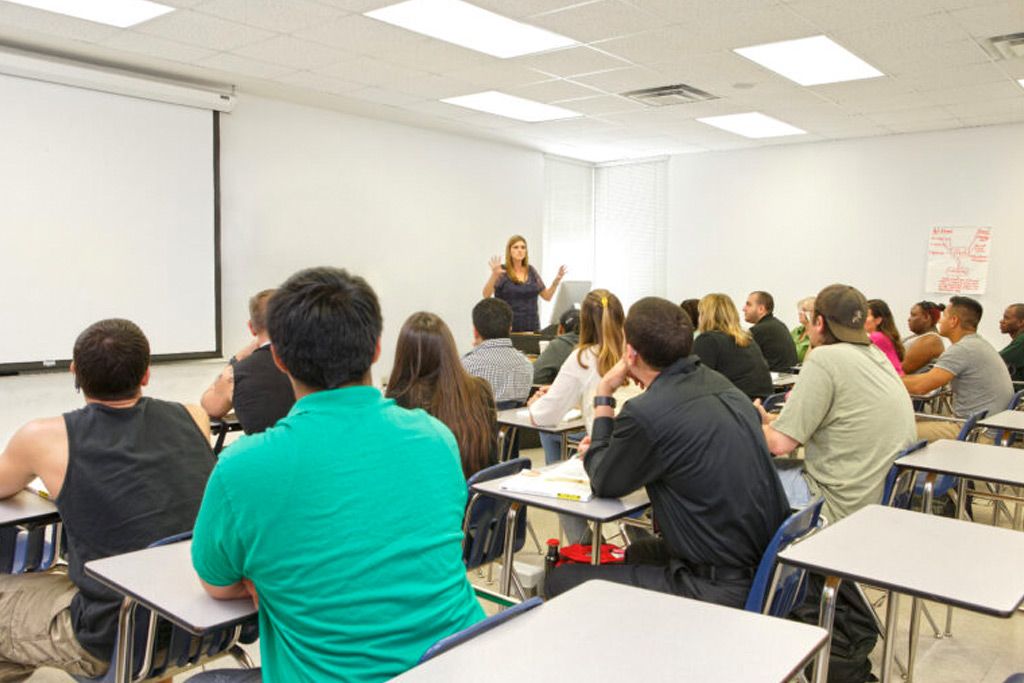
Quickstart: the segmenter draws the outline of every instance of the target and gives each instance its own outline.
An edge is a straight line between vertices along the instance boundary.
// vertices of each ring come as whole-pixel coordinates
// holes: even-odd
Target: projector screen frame
[[[220,112],[213,110],[212,115],[212,145],[213,186],[214,290],[215,349],[209,351],[157,354],[151,356],[151,363],[220,358],[223,354],[222,310],[221,293],[221,197],[220,158]],[[69,348],[69,357],[60,359],[10,363],[0,363],[0,376],[16,375],[25,372],[43,372],[65,370],[69,368],[71,361]]]

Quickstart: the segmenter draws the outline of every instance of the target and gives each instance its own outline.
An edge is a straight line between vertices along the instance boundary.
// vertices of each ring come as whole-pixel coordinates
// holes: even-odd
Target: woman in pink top
[[[898,375],[903,376],[902,360],[904,356],[904,348],[889,307],[883,300],[873,299],[867,302],[868,313],[865,320],[865,330],[868,334],[870,339],[889,359]]]

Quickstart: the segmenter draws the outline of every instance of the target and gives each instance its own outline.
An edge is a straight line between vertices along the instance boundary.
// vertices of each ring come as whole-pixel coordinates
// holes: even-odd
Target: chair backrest
[[[153,618],[150,610],[140,606],[135,609],[133,640],[133,658],[131,680],[136,681],[167,678],[171,673],[196,666],[212,658],[225,653],[238,642],[254,642],[258,637],[258,628],[255,616],[248,622],[238,626],[212,631],[202,636],[196,636],[160,617]],[[110,666],[105,675],[95,679],[77,677],[77,681],[91,681],[95,683],[114,683],[115,677],[114,661],[118,648],[116,640]],[[193,534],[191,530],[155,541],[148,547],[158,547],[191,539]]]
[[[893,465],[886,476],[881,504],[900,508],[907,509],[910,503],[910,494],[909,487],[904,491],[896,489],[897,479],[900,474],[900,469]],[[926,446],[927,440],[920,440],[900,451],[894,459],[898,460]]]
[[[470,497],[465,514],[464,525],[463,559],[467,569],[471,569],[492,562],[503,554],[507,514],[511,504],[509,501],[473,493],[470,489]],[[529,459],[517,458],[480,470],[469,478],[467,486],[519,473],[531,466]],[[518,515],[515,533],[515,550],[521,549],[526,542],[527,520],[526,510],[522,509]]]
[[[1024,388],[1016,392],[1012,397],[1010,401],[1008,406],[1008,410],[1016,410],[1020,404],[1023,396],[1024,398]]]
[[[538,597],[533,597],[525,601],[503,610],[456,633],[441,639],[429,648],[421,657],[418,663],[423,663],[479,635],[495,628],[517,616],[542,604],[542,599]]]
[[[973,433],[977,426],[978,421],[985,418],[988,413],[987,409],[971,414],[964,422],[957,436],[957,441],[973,441],[977,439],[977,435]],[[939,475],[936,479],[933,486],[933,498],[938,498],[945,495],[951,490],[956,488],[958,484],[958,479],[950,475]],[[915,484],[915,494],[920,494],[923,490],[923,483],[924,475],[920,475],[919,482]]]
[[[780,411],[786,399],[786,392],[780,392],[769,395],[762,401],[762,406],[767,413],[775,413]]]
[[[787,565],[777,564],[777,556],[779,552],[795,541],[808,533],[818,525],[824,498],[818,497],[801,510],[794,513],[786,519],[776,532],[764,552],[754,577],[744,608],[748,611],[783,617],[787,616],[801,599],[804,587],[805,570]],[[771,603],[767,604],[770,583],[775,583],[771,598]]]

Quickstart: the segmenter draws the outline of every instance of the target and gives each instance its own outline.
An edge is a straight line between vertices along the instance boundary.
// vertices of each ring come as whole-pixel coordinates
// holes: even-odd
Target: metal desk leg
[[[826,683],[828,678],[828,669],[837,593],[841,581],[838,577],[828,576],[825,581],[822,591],[819,613],[819,625],[828,632],[828,637],[817,655],[814,668],[814,683]]]
[[[515,531],[518,514],[521,504],[513,501],[508,511],[506,521],[505,544],[504,550],[502,571],[500,579],[500,592],[506,596],[511,596],[512,586],[514,546],[515,536]]]
[[[921,605],[920,599],[915,596],[912,600],[910,623],[908,636],[909,640],[908,647],[907,673],[905,679],[908,683],[912,683],[918,643],[918,633]],[[923,487],[922,504],[922,513],[931,515],[934,485],[937,475],[936,473],[929,473],[926,477]]]
[[[898,604],[899,594],[888,590],[886,600],[886,634],[884,643],[881,678],[882,681],[892,681],[892,665],[894,658],[898,609]],[[910,672],[908,667],[907,675],[909,678]]]
[[[115,683],[130,683],[132,675],[135,612],[137,604],[132,598],[125,597],[119,612],[118,621],[118,636],[116,653],[114,665],[115,666],[114,679]]]
[[[592,552],[591,565],[600,565],[601,534],[601,523],[596,521],[592,522]]]

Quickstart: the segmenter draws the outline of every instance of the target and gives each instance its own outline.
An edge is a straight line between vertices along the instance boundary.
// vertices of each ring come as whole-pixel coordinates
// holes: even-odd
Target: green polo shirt
[[[421,410],[404,410],[367,385],[316,392],[299,400],[286,417],[264,433],[243,437],[225,451],[210,477],[195,528],[191,557],[198,573],[206,582],[224,587],[244,577],[253,581],[260,599],[260,644],[264,681],[384,681],[410,668],[432,643],[483,618],[462,564],[462,521],[467,493],[456,442],[448,428]]]
[[[1009,370],[1013,381],[1024,381],[1024,333],[1015,338],[1004,348],[999,353]]]

